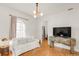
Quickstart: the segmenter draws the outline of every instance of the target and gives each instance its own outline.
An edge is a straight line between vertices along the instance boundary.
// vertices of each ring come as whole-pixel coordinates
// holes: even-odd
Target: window
[[[23,19],[18,18],[16,24],[16,38],[22,38],[26,36],[25,28],[25,24],[23,20]]]

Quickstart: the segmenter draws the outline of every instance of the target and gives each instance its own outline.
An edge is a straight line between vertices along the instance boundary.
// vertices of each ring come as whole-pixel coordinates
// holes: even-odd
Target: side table
[[[8,40],[6,41],[0,41],[0,52],[1,56],[8,56],[9,54],[9,41]]]
[[[6,47],[0,47],[0,50],[1,56],[8,56],[9,54],[9,47],[8,46]]]

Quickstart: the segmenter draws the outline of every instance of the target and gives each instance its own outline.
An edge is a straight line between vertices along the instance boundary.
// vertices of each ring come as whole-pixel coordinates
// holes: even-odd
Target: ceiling
[[[43,12],[44,15],[55,14],[59,13],[63,11],[65,11],[70,8],[74,8],[74,9],[79,7],[79,4],[77,3],[40,3],[40,8],[42,13]],[[35,4],[33,3],[3,3],[1,4],[0,5],[1,5],[14,9],[22,12],[29,15],[33,16],[33,12],[35,8]]]

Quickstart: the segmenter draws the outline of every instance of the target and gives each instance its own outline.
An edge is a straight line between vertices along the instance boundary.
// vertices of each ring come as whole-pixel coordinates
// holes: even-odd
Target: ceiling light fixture
[[[35,18],[39,16],[43,16],[43,12],[42,14],[39,7],[39,5],[40,4],[36,3],[35,10],[33,11],[34,15],[34,19]]]

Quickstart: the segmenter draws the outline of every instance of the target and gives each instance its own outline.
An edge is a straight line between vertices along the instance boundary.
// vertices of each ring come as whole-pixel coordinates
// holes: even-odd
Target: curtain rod
[[[28,19],[21,17],[16,16],[18,18],[19,18],[23,19],[28,20]],[[14,16],[14,15],[9,14],[11,15],[8,16]]]

